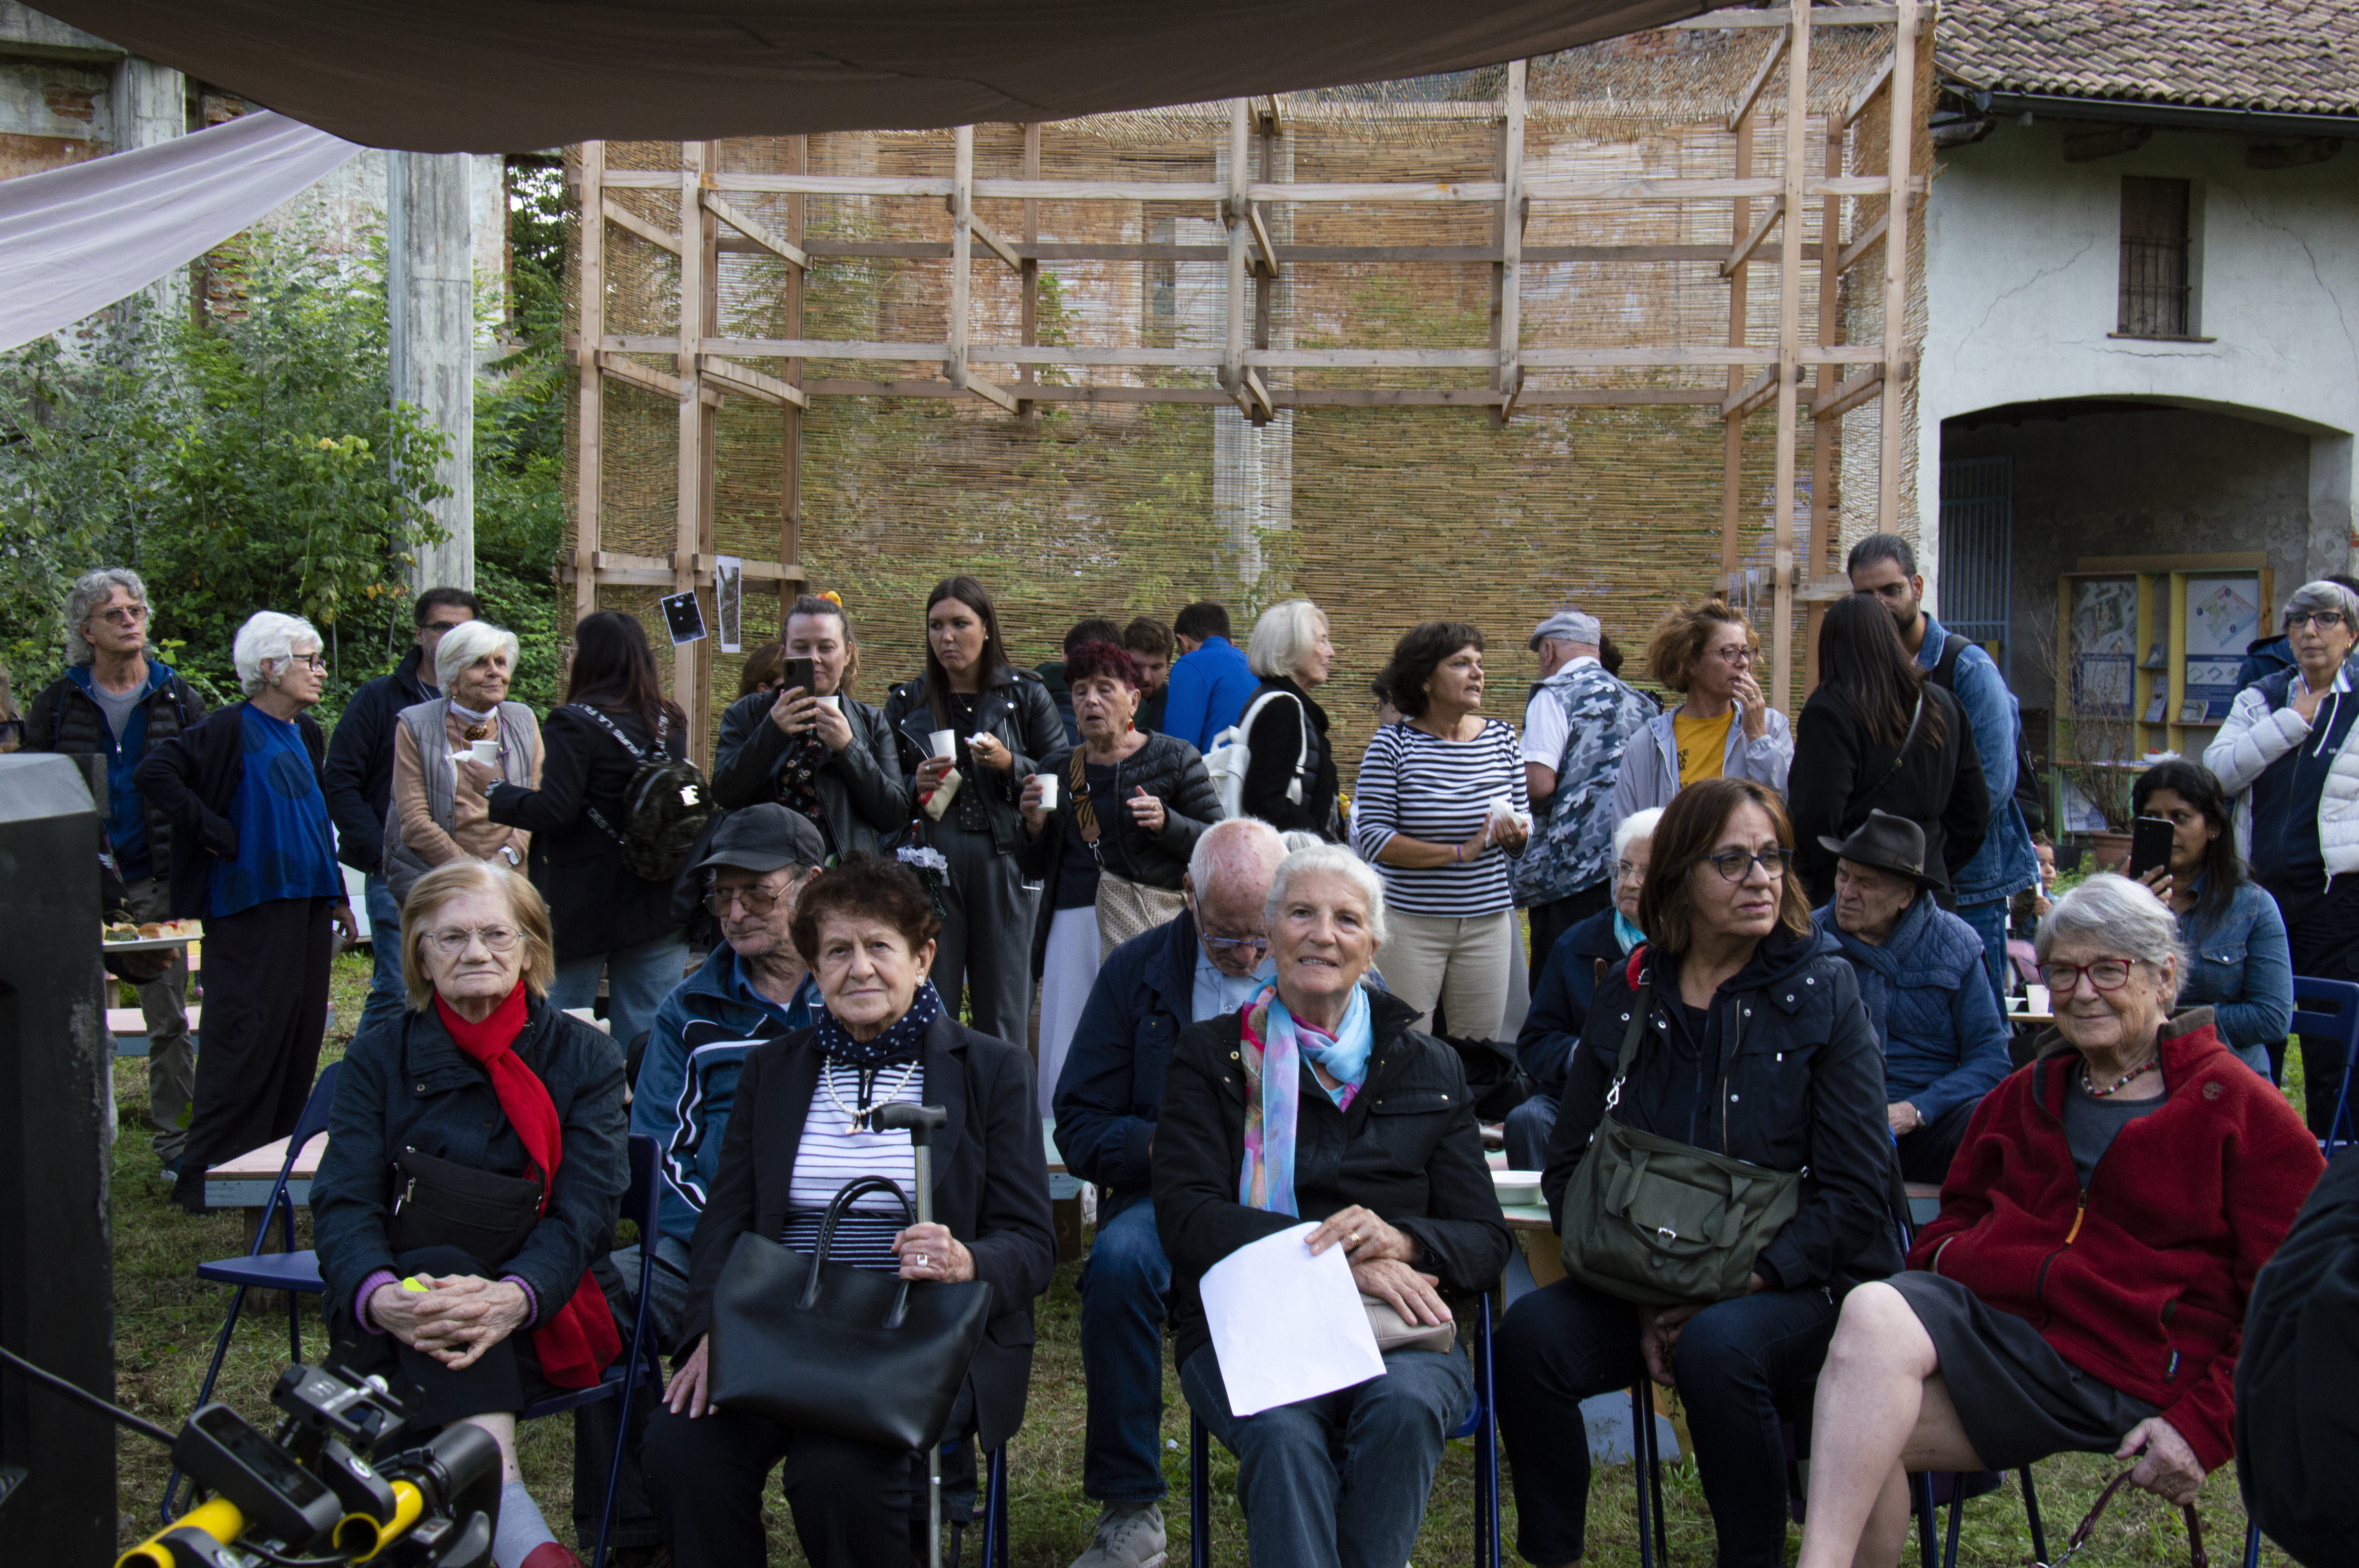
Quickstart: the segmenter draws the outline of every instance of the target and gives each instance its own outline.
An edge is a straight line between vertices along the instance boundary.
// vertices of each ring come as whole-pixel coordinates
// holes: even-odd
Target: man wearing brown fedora
[[[1923,830],[1915,822],[1877,810],[1849,838],[1819,840],[1838,857],[1835,900],[1813,914],[1821,928],[1835,935],[1859,975],[1861,996],[1885,1050],[1888,1118],[1907,1181],[1936,1183],[1944,1179],[1976,1104],[2011,1069],[2005,1024],[1984,968],[1981,936],[1964,920],[1938,907],[1932,895],[1947,890],[1940,871],[1927,867]]]

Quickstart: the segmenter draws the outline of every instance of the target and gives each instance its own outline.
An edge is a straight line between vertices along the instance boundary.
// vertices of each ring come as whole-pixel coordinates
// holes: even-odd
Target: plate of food
[[[181,946],[202,938],[201,921],[190,920],[144,923],[116,922],[105,925],[102,932],[102,946],[109,951],[125,952]]]

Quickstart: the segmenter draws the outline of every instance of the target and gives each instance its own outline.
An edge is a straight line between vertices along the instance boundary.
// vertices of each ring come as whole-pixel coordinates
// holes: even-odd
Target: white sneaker
[[[1073,1563],[1071,1568],[1162,1568],[1166,1561],[1166,1533],[1159,1505],[1152,1503],[1104,1503],[1092,1544]]]

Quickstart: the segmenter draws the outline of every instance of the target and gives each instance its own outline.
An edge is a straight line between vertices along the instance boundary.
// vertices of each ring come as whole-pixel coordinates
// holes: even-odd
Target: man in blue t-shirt
[[[1163,731],[1195,745],[1200,752],[1211,751],[1215,736],[1237,722],[1259,685],[1244,654],[1231,643],[1229,616],[1223,606],[1209,600],[1188,604],[1174,620],[1173,632],[1183,655],[1171,666],[1162,722]]]

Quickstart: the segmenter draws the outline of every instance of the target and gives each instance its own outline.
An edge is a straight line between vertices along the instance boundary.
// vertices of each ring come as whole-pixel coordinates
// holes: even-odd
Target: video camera
[[[269,1397],[285,1418],[268,1436],[223,1402],[205,1405],[192,1414],[172,1445],[173,1462],[208,1498],[119,1559],[116,1568],[251,1568],[258,1563],[322,1568],[342,1563],[378,1563],[392,1568],[489,1568],[501,1482],[501,1459],[496,1442],[479,1426],[455,1423],[422,1445],[396,1449],[407,1418],[381,1377],[352,1384],[326,1368],[298,1364],[286,1368]]]

